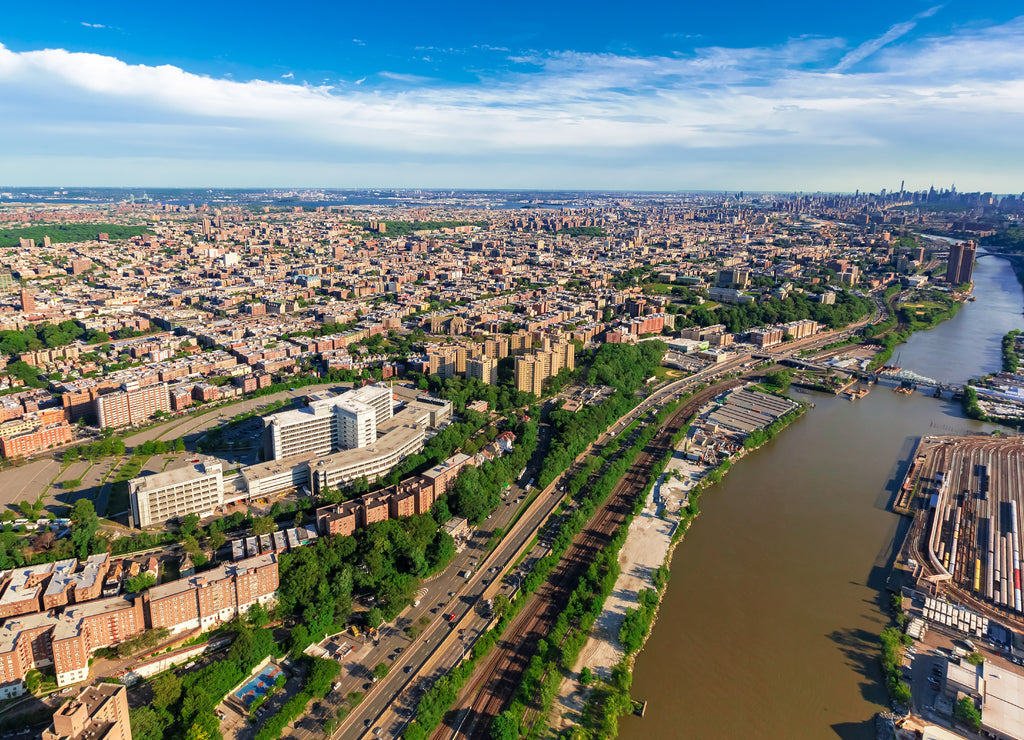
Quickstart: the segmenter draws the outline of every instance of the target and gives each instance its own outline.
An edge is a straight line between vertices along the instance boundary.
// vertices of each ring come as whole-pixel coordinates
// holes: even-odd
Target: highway
[[[414,622],[428,605],[438,611],[422,635],[412,644],[403,636],[392,635],[387,647],[376,650],[372,659],[361,658],[362,676],[367,676],[378,656],[394,655],[392,669],[388,676],[373,685],[368,696],[341,724],[333,737],[397,738],[414,715],[416,705],[426,688],[460,662],[475,641],[488,627],[490,622],[480,607],[485,600],[499,593],[513,594],[516,577],[508,578],[512,565],[526,549],[540,528],[563,499],[557,488],[581,468],[593,449],[602,446],[624,428],[650,411],[677,399],[699,384],[712,382],[741,368],[752,360],[746,352],[717,365],[660,387],[612,426],[578,457],[572,466],[541,492],[492,554],[484,558],[482,549],[490,535],[490,531],[476,533],[470,559],[463,553],[440,580],[429,583],[429,593],[411,616]],[[350,688],[342,687],[327,702],[319,725],[332,714]],[[472,559],[478,560],[477,570],[468,581],[455,575]],[[513,507],[499,507],[505,511],[501,521],[510,515]],[[454,614],[456,618],[452,624],[444,620],[444,615]],[[311,735],[295,733],[294,737],[305,740]],[[395,655],[393,646],[403,646],[403,652]],[[540,554],[531,553],[525,564]]]
[[[346,663],[340,686],[298,722],[290,737],[306,740],[319,733],[350,691],[366,691],[366,698],[342,721],[332,737],[398,738],[414,715],[420,697],[435,682],[460,662],[491,623],[482,604],[498,593],[514,594],[517,575],[510,576],[511,566],[521,556],[565,495],[557,493],[563,482],[577,472],[595,447],[600,447],[653,408],[664,406],[702,384],[711,384],[755,361],[752,353],[744,351],[727,360],[661,386],[607,430],[577,458],[573,465],[533,499],[524,513],[491,554],[486,552],[486,544],[494,528],[507,527],[526,493],[517,485],[510,487],[506,505],[500,506],[485,530],[476,531],[450,567],[442,575],[425,584],[426,591],[418,607],[406,609],[393,625],[382,628],[379,643],[358,654],[358,663]],[[788,343],[779,358],[810,348],[818,347],[851,337],[859,325],[841,332]],[[402,630],[425,616],[430,622],[415,640],[410,640]],[[389,675],[371,684],[371,669],[382,661],[390,666]],[[457,574],[466,570],[473,571],[468,580]],[[527,565],[540,553],[531,553],[523,564]],[[876,317],[883,310],[877,301]],[[526,476],[535,477],[536,469]]]

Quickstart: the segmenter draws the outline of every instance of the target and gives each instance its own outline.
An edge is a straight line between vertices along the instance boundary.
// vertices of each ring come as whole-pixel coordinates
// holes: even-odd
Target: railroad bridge
[[[884,370],[879,372],[879,376],[890,378],[903,382],[919,386],[926,386],[935,388],[941,391],[947,391],[956,394],[962,393],[964,387],[960,384],[954,384],[933,379],[919,374],[907,369],[901,369],[899,370]]]

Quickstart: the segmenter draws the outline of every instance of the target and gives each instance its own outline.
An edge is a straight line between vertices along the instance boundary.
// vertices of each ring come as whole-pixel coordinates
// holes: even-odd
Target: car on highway
[[[451,623],[455,621],[456,617],[455,613],[450,613],[445,616],[446,622],[447,620],[450,624]]]

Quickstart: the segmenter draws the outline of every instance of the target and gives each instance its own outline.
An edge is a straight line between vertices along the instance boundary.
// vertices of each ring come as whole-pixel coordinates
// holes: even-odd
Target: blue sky
[[[528,188],[841,190],[941,186],[1020,193],[1024,183],[1024,6],[1009,1],[891,2],[565,3],[209,3],[193,5],[79,2],[5,8],[0,32],[0,179],[7,185],[93,185]]]

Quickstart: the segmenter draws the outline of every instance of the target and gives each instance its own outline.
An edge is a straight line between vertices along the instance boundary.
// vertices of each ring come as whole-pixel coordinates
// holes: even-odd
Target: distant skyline
[[[1008,193],[1024,192],[1024,15],[1014,2],[864,2],[839,6],[801,1],[774,5],[744,1],[718,4],[653,3],[605,8],[583,3],[445,4],[334,5],[249,3],[243,8],[51,2],[45,14],[25,5],[5,9],[0,45],[0,178],[7,185],[222,187],[388,187],[525,189],[842,191],[940,187]]]

